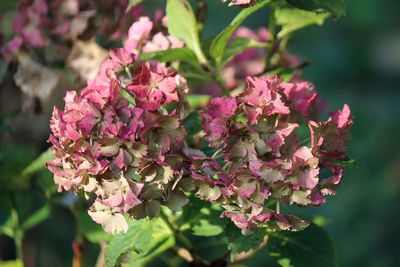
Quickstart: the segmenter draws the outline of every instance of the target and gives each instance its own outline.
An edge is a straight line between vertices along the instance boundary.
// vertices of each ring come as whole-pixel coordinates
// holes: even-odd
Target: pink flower
[[[90,207],[89,214],[92,219],[96,222],[102,225],[105,231],[112,234],[117,234],[122,232],[127,232],[128,228],[128,225],[124,216],[118,208],[113,208],[104,204],[99,201],[95,201],[93,205]]]
[[[28,5],[22,2],[18,7],[18,11],[14,20],[13,25],[14,32],[20,35],[29,46],[34,47],[42,47],[46,45],[47,39],[43,35],[42,31],[42,27],[46,24],[48,8],[46,2],[43,0],[34,0],[32,4]]]
[[[203,122],[203,127],[206,133],[206,137],[208,141],[213,142],[221,139],[226,135],[228,130],[227,125],[228,120],[235,115],[237,106],[236,99],[232,98],[224,97],[217,97],[212,99],[209,104],[207,112],[201,114]]]
[[[352,125],[353,122],[352,122],[350,110],[349,106],[346,104],[345,103],[342,110],[339,110],[330,114],[331,118],[331,119],[337,126],[340,129],[346,128]]]
[[[283,205],[319,205],[325,202],[325,195],[334,194],[343,174],[343,168],[338,161],[345,156],[349,128],[352,123],[349,109],[346,104],[342,111],[333,112],[327,122],[308,121],[309,110],[314,106],[317,94],[314,88],[307,82],[283,83],[281,78],[265,76],[261,78],[247,77],[248,87],[237,97],[217,97],[212,99],[201,116],[205,137],[217,151],[213,159],[197,153],[188,154],[192,162],[190,170],[197,189],[196,195],[200,198],[221,205],[224,209],[221,215],[228,218],[245,233],[262,226],[283,230],[303,230],[309,223],[297,217],[271,210],[271,206],[278,202]],[[310,138],[298,135],[296,128],[305,129],[308,123],[310,127]],[[332,174],[324,180],[319,177],[321,169]],[[311,148],[305,145],[311,138]]]
[[[311,133],[312,148],[314,153],[322,157],[323,162],[328,161],[333,158],[344,158],[346,154],[346,149],[349,138],[348,128],[352,125],[353,122],[350,114],[350,110],[348,105],[344,105],[343,110],[332,113],[327,121],[318,123],[313,121],[309,121],[309,126]]]
[[[143,202],[139,199],[139,195],[144,185],[139,183],[134,182],[125,178],[121,178],[117,180],[104,180],[102,183],[102,187],[104,192],[103,195],[103,203],[112,207],[119,207],[125,212],[134,207],[142,203]]]
[[[187,201],[181,189],[187,182],[181,182],[182,157],[179,153],[186,133],[180,122],[179,111],[158,111],[161,106],[176,101],[181,101],[177,91],[183,96],[186,87],[185,80],[175,72],[156,62],[144,63],[137,61],[137,56],[122,48],[111,51],[101,66],[100,72],[82,91],[80,96],[74,91],[66,92],[64,110],[54,109],[50,124],[52,132],[49,141],[53,144],[52,149],[56,159],[48,162],[48,168],[54,175],[54,182],[59,185],[59,191],[64,190],[76,192],[84,191],[95,195],[96,199],[89,211],[90,216],[108,232],[115,233],[128,230],[124,214],[128,213],[137,218],[152,217],[157,215],[160,210],[160,205],[165,205],[174,210],[179,210]],[[123,93],[127,84],[130,90]],[[129,103],[130,98],[134,98],[134,103]],[[133,96],[125,98],[131,91]],[[157,95],[156,101],[152,96]]]
[[[319,172],[318,163],[318,159],[314,157],[309,148],[303,146],[297,150],[294,154],[292,158],[292,168],[290,172],[290,176],[291,183],[295,186],[299,186],[306,189],[313,189],[318,183],[318,176]]]
[[[293,83],[282,83],[280,86],[284,89],[284,93],[287,98],[291,103],[294,108],[304,116],[308,116],[308,111],[310,107],[316,98],[317,94],[315,90],[313,85],[307,82],[295,82]]]
[[[138,51],[146,40],[147,40],[153,27],[153,22],[147,17],[140,17],[138,21],[132,24],[128,32],[128,37],[124,45],[125,49],[126,49],[131,52]]]
[[[18,51],[21,47],[23,43],[23,39],[19,36],[15,36],[14,38],[4,45],[0,47],[0,50],[1,54],[7,63],[9,63],[12,61],[12,57],[15,56]]]
[[[245,113],[249,120],[249,124],[254,124],[258,119],[259,115],[285,114],[289,114],[289,109],[284,103],[281,95],[279,91],[281,90],[279,86],[282,81],[278,78],[270,78],[269,76],[265,76],[261,78],[251,77],[247,77],[248,89],[240,95],[238,99],[239,103],[246,106]]]
[[[170,103],[174,101],[178,101],[177,87],[179,82],[176,78],[176,72],[171,72],[164,66],[154,61],[142,65],[140,72],[132,82],[127,86],[127,90],[134,95],[137,106],[146,110],[157,110],[161,105]]]
[[[158,32],[153,36],[152,40],[147,42],[144,46],[142,50],[144,52],[151,52],[169,50],[167,49],[182,48],[185,44],[180,40],[172,36],[166,35],[165,36],[162,32]]]

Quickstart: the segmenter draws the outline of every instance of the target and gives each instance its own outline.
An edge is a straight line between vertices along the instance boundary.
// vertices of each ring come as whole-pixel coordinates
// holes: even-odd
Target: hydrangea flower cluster
[[[128,0],[111,1],[107,0],[96,1],[90,0],[34,0],[30,1],[21,1],[18,7],[18,11],[13,22],[13,28],[15,35],[10,41],[3,46],[1,50],[3,56],[8,62],[20,49],[29,51],[33,48],[42,48],[48,46],[49,42],[60,43],[60,40],[74,40],[84,35],[86,39],[91,37],[93,33],[110,36],[111,40],[117,40],[121,38],[133,21],[143,13],[140,6],[136,6],[132,7],[127,10],[129,4]],[[100,18],[99,14],[102,14],[101,22],[96,20],[96,15]]]
[[[196,195],[205,200],[221,204],[224,209],[222,216],[231,219],[243,232],[252,231],[258,226],[266,225],[270,227],[288,230],[301,230],[309,224],[305,221],[292,215],[280,214],[279,204],[307,206],[312,205],[320,205],[326,201],[325,196],[334,194],[343,174],[343,167],[339,162],[346,157],[346,146],[349,138],[348,130],[352,123],[349,107],[345,105],[343,109],[330,114],[329,120],[322,122],[315,122],[309,116],[318,95],[312,84],[303,81],[293,82],[283,82],[281,78],[266,76],[260,77],[247,77],[247,90],[235,97],[216,97],[211,100],[206,110],[201,115],[206,140],[219,151],[212,157],[208,157],[201,153],[194,152],[188,153],[192,160],[191,173],[198,189]],[[308,131],[309,139],[301,137]],[[323,172],[330,174],[323,178]]]
[[[238,54],[229,61],[221,70],[221,74],[224,85],[227,89],[232,91],[238,88],[244,87],[246,78],[249,76],[257,76],[262,74],[266,67],[266,58],[269,50],[264,47],[270,40],[270,34],[268,29],[264,27],[261,27],[256,30],[253,30],[247,27],[240,26],[233,34],[230,40],[231,43],[243,38],[252,40],[260,45],[260,47],[251,47]],[[291,70],[294,78],[301,76],[301,69],[306,63],[303,59],[286,51],[282,51],[279,57],[274,64],[275,67],[283,69]],[[199,92],[211,93],[215,95],[219,95],[220,89],[218,85],[209,83],[207,86],[198,88]],[[276,48],[279,49],[279,43]]]
[[[184,43],[180,40],[170,35],[166,34],[167,30],[167,17],[163,16],[162,11],[156,11],[155,17],[153,21],[148,17],[143,16],[139,18],[136,22],[131,25],[128,32],[128,37],[124,44],[125,48],[131,51],[142,52],[146,52],[163,51],[168,49],[179,48],[183,47]]]
[[[93,201],[88,214],[109,233],[125,232],[128,228],[126,217],[141,218],[158,216],[163,205],[176,212],[187,203],[187,193],[195,188],[197,197],[221,205],[224,210],[220,216],[230,219],[244,234],[262,226],[284,230],[302,230],[309,222],[290,214],[281,213],[280,205],[318,206],[326,201],[326,196],[334,194],[343,174],[343,160],[347,159],[346,148],[349,138],[348,129],[353,123],[348,105],[331,114],[327,120],[322,122],[315,119],[319,106],[318,95],[313,85],[296,77],[296,71],[304,61],[281,50],[279,42],[267,50],[270,34],[266,28],[261,28],[256,32],[244,27],[237,29],[229,42],[244,38],[253,40],[256,45],[236,55],[221,68],[221,84],[237,96],[214,97],[200,115],[203,132],[195,137],[204,138],[216,152],[211,156],[189,146],[185,140],[186,132],[181,122],[188,117],[186,95],[188,91],[187,81],[173,69],[154,61],[144,62],[139,61],[140,53],[158,51],[184,47],[184,42],[167,34],[167,18],[160,12],[156,12],[154,19],[142,16],[131,25],[126,36],[122,37],[115,31],[116,38],[123,39],[123,48],[113,49],[108,53],[94,42],[75,40],[73,52],[67,61],[70,67],[91,76],[80,94],[72,91],[66,93],[64,110],[54,109],[50,125],[52,132],[49,140],[56,158],[47,164],[59,189],[84,194]],[[266,71],[266,64],[273,66],[275,70],[283,68],[293,70],[294,77],[289,83],[278,77],[259,76]],[[73,25],[73,21],[66,20],[69,24],[65,26],[61,15],[54,33],[65,35]],[[45,21],[47,14],[45,0],[35,0],[31,6],[37,6]],[[89,68],[81,52],[90,50],[89,59],[96,49],[100,57],[90,60],[93,66]],[[76,0],[62,2],[72,10],[76,7]],[[250,5],[254,1],[231,1],[241,6]],[[38,30],[36,39],[47,42]],[[19,38],[15,40],[10,50],[18,47]],[[266,63],[269,52],[276,57]],[[123,16],[116,25],[126,25]],[[25,25],[31,25],[29,20],[18,19]],[[98,2],[106,7],[109,1]],[[39,29],[41,22],[32,24]],[[125,8],[127,1],[120,1]],[[98,71],[98,62],[102,62]]]
[[[13,22],[14,36],[7,42],[0,41],[0,55],[8,64],[17,63],[17,71],[13,77],[17,85],[28,98],[24,102],[24,111],[30,111],[41,110],[40,104],[46,101],[57,86],[60,76],[48,66],[63,63],[83,81],[94,79],[101,63],[106,57],[108,53],[102,45],[114,47],[122,39],[127,50],[135,53],[159,51],[174,48],[183,47],[183,42],[167,34],[167,19],[161,10],[156,11],[153,19],[143,16],[143,10],[139,4],[131,7],[128,0],[103,0],[99,1],[87,0],[35,0],[31,1],[21,1],[18,7],[18,11]],[[95,40],[104,39],[105,43],[98,44]],[[25,103],[36,103],[33,107]],[[29,77],[24,80],[19,77]],[[50,81],[45,77],[52,77]]]
[[[157,216],[160,211],[160,205],[166,205],[172,210],[177,210],[187,202],[182,190],[187,191],[191,184],[190,179],[182,178],[183,170],[183,159],[180,152],[186,132],[181,124],[180,112],[176,108],[187,90],[186,80],[172,70],[156,62],[140,62],[135,54],[123,48],[111,50],[106,60],[101,65],[99,73],[82,91],[80,95],[73,91],[68,92],[65,97],[65,110],[54,109],[50,125],[52,132],[49,140],[52,144],[52,150],[56,158],[48,163],[48,168],[54,175],[54,179],[60,190],[90,193],[95,196],[94,204],[90,207],[89,213],[93,220],[101,224],[107,232],[115,233],[127,230],[126,214],[135,218],[152,217]]]

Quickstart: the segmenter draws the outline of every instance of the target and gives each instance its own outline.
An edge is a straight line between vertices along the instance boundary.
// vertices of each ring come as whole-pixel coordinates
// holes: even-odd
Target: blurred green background
[[[400,222],[399,208],[400,196],[400,108],[400,0],[348,0],[346,16],[336,21],[330,19],[321,27],[313,26],[297,32],[290,42],[289,51],[313,62],[304,70],[304,78],[314,83],[321,96],[330,102],[329,110],[339,109],[345,102],[351,106],[355,122],[353,127],[349,156],[357,160],[358,168],[348,170],[336,197],[330,197],[328,203],[318,208],[297,209],[296,213],[311,217],[319,215],[326,219],[326,228],[335,244],[340,266],[381,267],[400,267],[400,235],[398,229]],[[44,203],[43,188],[48,188],[44,183],[51,183],[51,175],[45,170],[27,183],[20,182],[22,168],[49,146],[46,142],[49,132],[47,124],[52,105],[60,102],[63,92],[55,94],[44,109],[43,115],[10,114],[18,110],[21,100],[20,93],[13,87],[3,83],[0,88],[0,182],[0,223],[5,221],[10,209],[9,196],[5,193],[6,187],[19,188],[16,201],[21,210],[22,219]],[[73,252],[71,245],[75,238],[76,224],[64,197],[63,204],[52,209],[49,219],[28,232],[24,242],[24,249],[28,257],[35,259],[31,266],[71,266]],[[208,0],[209,10],[205,32],[207,36],[216,35],[232,18],[239,9],[226,7],[217,0]],[[8,237],[0,236],[0,259],[5,260],[14,256],[13,241]],[[245,25],[255,28],[267,24],[267,13],[263,9],[248,20]],[[265,249],[249,262],[249,266],[270,266]],[[99,248],[94,245],[90,245],[88,254],[87,266],[94,266]],[[1,0],[0,5],[2,16],[8,8],[15,6],[15,1]]]

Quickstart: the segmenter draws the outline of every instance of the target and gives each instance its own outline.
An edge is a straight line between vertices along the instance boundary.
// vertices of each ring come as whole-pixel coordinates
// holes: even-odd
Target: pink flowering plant
[[[66,63],[88,81],[84,87],[66,92],[64,108],[54,107],[50,123],[51,132],[49,140],[52,159],[46,163],[60,192],[68,191],[80,196],[90,218],[108,233],[100,240],[107,243],[104,253],[106,266],[142,266],[167,257],[176,261],[165,260],[168,266],[235,266],[259,251],[264,251],[282,266],[337,266],[334,250],[328,236],[312,219],[301,216],[298,210],[305,207],[310,208],[324,204],[330,195],[334,195],[344,175],[345,167],[352,164],[347,154],[347,146],[350,139],[349,129],[354,122],[348,104],[336,111],[326,112],[326,104],[312,83],[303,79],[302,70],[309,62],[287,51],[287,45],[294,32],[309,25],[320,25],[329,17],[339,18],[344,13],[344,3],[338,0],[314,1],[230,0],[224,6],[237,6],[238,13],[231,23],[208,42],[201,38],[205,26],[206,4],[199,0],[194,7],[186,0],[167,0],[165,12],[159,10],[153,16],[146,16],[136,1],[115,1],[74,1],[32,0],[21,3],[14,23],[15,37],[0,48],[7,63],[17,59],[18,65],[25,66],[36,49],[46,48],[51,43],[60,42],[71,53]],[[88,49],[84,35],[107,35],[120,48],[111,48],[102,57],[87,61],[91,69],[82,68],[79,49]],[[246,18],[263,9],[268,9],[268,26],[254,30],[241,25]],[[197,245],[203,241],[216,250],[204,252]],[[119,10],[112,17],[107,10],[111,8]],[[104,20],[97,18],[101,12],[108,13]],[[68,40],[73,40],[73,47],[69,46]]]

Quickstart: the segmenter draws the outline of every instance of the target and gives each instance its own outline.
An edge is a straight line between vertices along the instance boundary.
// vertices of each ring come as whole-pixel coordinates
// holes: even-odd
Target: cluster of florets
[[[147,52],[163,50],[170,48],[177,48],[183,46],[183,42],[173,37],[166,34],[166,27],[167,19],[160,10],[156,11],[153,21],[144,16],[141,6],[137,5],[129,8],[129,0],[104,0],[100,1],[86,0],[69,0],[65,1],[57,0],[33,0],[20,3],[18,10],[13,23],[13,28],[15,35],[12,39],[1,48],[2,55],[7,61],[11,61],[12,57],[20,50],[30,51],[34,48],[42,48],[47,46],[51,43],[61,43],[66,40],[75,42],[80,39],[89,39],[95,35],[107,37],[111,41],[119,41],[121,38],[126,39],[125,46],[130,50],[134,50]],[[95,20],[101,16],[101,21]],[[124,35],[128,31],[128,36]]]
[[[139,5],[129,8],[129,0],[115,0],[111,1],[107,0],[96,1],[92,0],[31,0],[29,1],[21,1],[18,7],[18,11],[13,22],[13,28],[15,35],[9,42],[2,47],[1,51],[6,60],[10,61],[12,56],[20,49],[29,51],[34,48],[42,48],[48,46],[50,42],[61,43],[60,40],[74,40],[81,37],[87,39],[91,37],[94,33],[107,36],[112,40],[117,40],[121,38],[133,21],[143,13]],[[101,21],[95,20],[101,14]]]
[[[90,216],[104,227],[106,231],[113,233],[127,230],[126,215],[138,218],[157,216],[160,211],[160,205],[166,205],[172,210],[177,210],[187,202],[181,188],[186,190],[191,181],[182,177],[182,157],[180,153],[184,138],[186,133],[180,122],[180,114],[177,110],[182,95],[188,92],[185,79],[172,70],[156,62],[141,63],[135,54],[122,48],[110,51],[108,58],[102,63],[99,73],[81,92],[80,96],[74,91],[68,92],[65,98],[65,107],[63,111],[54,108],[51,123],[52,134],[49,140],[53,145],[52,150],[56,158],[48,163],[48,168],[54,175],[55,183],[59,185],[59,190],[89,193],[96,198],[89,211]]]
[[[293,215],[281,213],[280,205],[320,205],[326,201],[326,195],[334,194],[343,174],[342,160],[346,158],[346,148],[349,137],[348,130],[352,123],[349,107],[345,105],[343,109],[332,113],[326,122],[317,122],[314,115],[318,107],[318,95],[312,84],[296,78],[284,83],[281,78],[266,76],[257,78],[265,69],[267,53],[265,45],[269,40],[269,31],[263,27],[256,33],[246,28],[239,28],[232,37],[232,42],[239,38],[251,39],[261,45],[238,54],[222,68],[223,83],[229,90],[245,88],[243,80],[247,80],[247,87],[237,97],[217,97],[212,99],[201,117],[205,138],[217,152],[212,156],[207,156],[199,150],[189,148],[184,141],[186,133],[181,123],[185,117],[187,85],[185,79],[170,68],[153,61],[144,63],[139,60],[138,55],[143,52],[150,52],[183,47],[185,43],[166,33],[167,19],[158,11],[153,21],[146,17],[141,17],[130,26],[123,48],[112,50],[100,66],[100,71],[79,94],[69,91],[65,98],[65,109],[61,111],[55,108],[52,115],[50,140],[56,158],[47,165],[60,189],[94,196],[94,201],[89,210],[89,215],[107,231],[113,233],[127,230],[126,215],[135,218],[157,217],[163,204],[175,212],[188,202],[184,193],[196,188],[196,196],[211,202],[221,204],[224,209],[222,216],[228,218],[245,233],[259,226],[289,230],[300,230],[307,226],[307,222]],[[302,65],[301,59],[283,52],[274,62],[274,66],[295,70]]]
[[[139,18],[136,22],[131,25],[128,32],[128,37],[125,42],[124,45],[125,48],[131,51],[140,52],[146,52],[163,51],[168,49],[179,48],[183,47],[184,43],[180,40],[174,37],[167,34],[167,17],[163,16],[162,12],[156,12],[154,19],[152,20],[148,17],[143,16]]]
[[[107,51],[102,45],[114,47],[120,40],[124,40],[124,46],[128,51],[138,54],[142,52],[151,52],[175,48],[183,47],[183,42],[167,34],[167,19],[162,11],[157,10],[153,18],[143,16],[142,8],[138,5],[131,7],[128,0],[103,0],[99,1],[89,0],[32,0],[21,2],[13,22],[14,35],[9,41],[4,43],[0,39],[0,56],[8,63],[17,63],[17,71],[13,77],[16,84],[28,98],[24,103],[24,110],[32,111],[38,109],[25,104],[45,102],[59,83],[59,75],[47,65],[63,63],[84,81],[94,79],[102,62],[107,56]],[[95,40],[107,40],[99,45]],[[36,101],[38,98],[41,102]]]
[[[272,66],[266,66],[266,59],[269,53],[276,55],[270,60],[274,67],[282,69],[289,69],[293,72],[295,77],[299,73],[299,69],[306,63],[303,59],[286,51],[283,51],[276,53],[280,48],[281,44],[277,43],[271,50],[265,49],[266,44],[271,41],[269,30],[264,27],[260,27],[255,31],[246,27],[239,27],[232,36],[231,42],[237,41],[243,38],[247,40],[249,39],[260,45],[260,47],[249,48],[237,55],[227,64],[225,66],[223,70],[223,75],[226,87],[231,90],[243,85],[247,76],[257,76],[263,73],[266,68]]]
[[[294,79],[301,76],[301,69],[307,62],[301,58],[286,51],[283,51],[276,53],[280,48],[280,44],[278,43],[270,50],[265,47],[270,44],[270,34],[268,29],[264,27],[260,27],[256,31],[241,25],[233,34],[229,42],[231,43],[240,42],[241,39],[250,40],[254,43],[253,47],[248,48],[235,56],[226,63],[221,70],[221,74],[224,86],[229,90],[242,89],[245,85],[245,81],[248,76],[258,76],[265,72],[268,53],[275,55],[271,60],[273,67],[283,71],[290,70]],[[220,89],[218,85],[209,83],[205,86],[199,87],[200,92],[211,93],[215,95],[219,95]]]
[[[191,172],[198,188],[196,195],[205,200],[221,204],[225,210],[221,215],[230,219],[245,232],[262,225],[289,230],[299,230],[307,226],[306,222],[296,216],[280,214],[279,204],[296,204],[301,206],[318,205],[325,202],[325,195],[333,194],[343,174],[343,168],[339,162],[346,157],[346,146],[349,137],[347,131],[352,122],[349,108],[346,104],[343,109],[330,114],[329,120],[322,122],[314,122],[309,115],[314,106],[317,93],[312,84],[303,81],[288,83],[279,78],[265,76],[260,78],[254,77],[247,77],[247,89],[236,97],[217,97],[211,100],[206,111],[201,114],[205,138],[218,151],[210,158],[201,153],[188,153],[192,160]],[[322,169],[330,174],[326,177],[321,177]],[[303,138],[308,131],[309,138]]]

